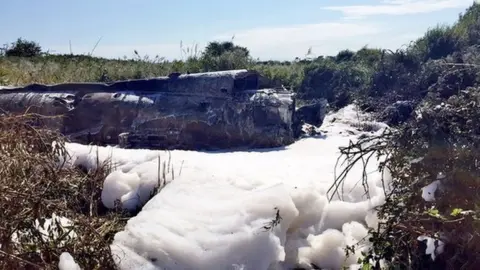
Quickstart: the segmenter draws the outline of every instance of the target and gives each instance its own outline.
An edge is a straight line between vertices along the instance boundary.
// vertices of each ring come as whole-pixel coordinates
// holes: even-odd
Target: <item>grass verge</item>
[[[57,269],[61,252],[69,252],[83,269],[116,269],[110,250],[110,245],[116,232],[123,229],[129,217],[128,213],[118,210],[108,212],[101,202],[101,192],[104,178],[109,172],[108,166],[100,164],[97,169],[89,171],[61,166],[58,156],[66,154],[63,137],[54,131],[43,128],[41,124],[45,117],[32,114],[15,115],[1,114],[0,119],[0,198],[0,221],[0,269]]]

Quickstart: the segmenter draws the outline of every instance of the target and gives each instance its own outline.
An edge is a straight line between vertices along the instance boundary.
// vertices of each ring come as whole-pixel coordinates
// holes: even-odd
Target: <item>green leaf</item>
[[[371,263],[364,263],[362,266],[362,270],[371,270],[372,268],[373,267],[369,264]]]
[[[427,212],[428,214],[434,217],[439,217],[439,213],[438,209],[429,209]]]
[[[459,215],[463,212],[463,209],[459,208],[454,208],[456,209],[453,209],[450,215],[454,217],[458,216]]]

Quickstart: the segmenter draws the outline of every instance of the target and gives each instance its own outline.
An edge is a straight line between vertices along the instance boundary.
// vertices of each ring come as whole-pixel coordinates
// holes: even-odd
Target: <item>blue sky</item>
[[[165,1],[159,0],[84,0],[80,1],[54,0],[8,0],[3,2],[0,20],[0,44],[13,41],[20,37],[39,42],[45,50],[60,53],[68,53],[71,41],[73,53],[89,53],[100,38],[100,42],[93,55],[107,57],[131,57],[135,49],[142,55],[159,56],[171,59],[185,57],[180,48],[180,42],[187,49],[198,43],[198,49],[202,49],[209,40],[229,40],[234,36],[234,43],[248,47],[254,57],[262,59],[289,60],[304,56],[311,46],[314,55],[332,55],[343,49],[356,49],[365,46],[395,49],[422,35],[428,28],[442,23],[451,24],[474,0],[302,0],[244,0],[240,1],[212,0],[208,1],[188,0]]]

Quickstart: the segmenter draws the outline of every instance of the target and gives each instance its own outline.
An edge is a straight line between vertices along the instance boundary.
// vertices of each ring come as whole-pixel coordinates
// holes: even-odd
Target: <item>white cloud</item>
[[[202,50],[208,41],[217,40],[221,41],[228,40],[235,34],[235,44],[247,47],[253,57],[263,60],[292,60],[296,57],[303,57],[311,46],[314,55],[336,55],[340,50],[347,49],[357,50],[364,46],[396,49],[421,35],[425,29],[416,29],[414,33],[408,29],[397,29],[385,28],[380,25],[363,21],[358,21],[354,23],[344,22],[336,22],[298,25],[279,27],[267,27],[255,28],[215,35],[206,39],[198,44],[198,49]],[[124,57],[122,56],[132,57],[134,49],[138,51],[140,55],[147,55],[152,58],[157,55],[169,59],[182,59],[180,43],[125,45],[108,45],[100,43],[93,55],[111,58]],[[94,46],[76,46],[73,42],[73,53],[89,53]],[[69,53],[69,47],[67,43],[65,46],[48,47],[58,53]],[[184,47],[192,47],[193,42],[189,42]]]
[[[383,0],[377,5],[363,5],[341,6],[330,6],[323,8],[327,10],[340,11],[348,18],[360,18],[375,15],[401,15],[425,13],[429,13],[446,9],[466,7],[472,4],[474,0]]]
[[[282,27],[258,28],[216,36],[214,40],[225,40],[230,38],[235,33],[234,42],[239,45],[247,47],[253,56],[263,59],[274,59],[291,60],[295,58],[304,56],[311,46],[316,54],[335,54],[340,50],[347,47],[353,42],[371,37],[382,32],[382,28],[377,25],[365,23],[343,23],[324,23],[300,25]]]

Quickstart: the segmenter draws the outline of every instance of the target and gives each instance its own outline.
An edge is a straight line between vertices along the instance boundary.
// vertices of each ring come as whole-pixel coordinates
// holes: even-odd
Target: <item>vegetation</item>
[[[72,167],[67,163],[69,156],[65,148],[65,139],[61,134],[43,127],[47,121],[58,121],[57,117],[49,117],[33,114],[22,114],[18,115],[2,114],[0,118],[0,177],[0,206],[1,210],[0,215],[0,269],[57,269],[60,254],[64,252],[70,253],[83,269],[116,269],[110,246],[116,233],[124,228],[128,219],[138,213],[142,207],[130,212],[121,209],[121,202],[116,203],[116,209],[107,209],[103,204],[101,198],[103,182],[114,164],[107,160],[102,163],[98,160],[95,168]],[[167,173],[171,171],[172,181],[175,176],[170,166],[170,160],[161,163],[159,159],[158,183],[149,197],[156,195],[166,184]]]
[[[299,99],[310,100],[325,97],[335,109],[355,101],[362,108],[380,116],[397,101],[409,101],[418,112],[410,114],[391,131],[377,138],[367,138],[370,147],[364,148],[365,140],[342,150],[344,155],[368,156],[373,153],[387,154],[387,160],[380,168],[390,170],[394,179],[392,192],[388,196],[387,203],[379,208],[380,226],[371,231],[374,248],[364,259],[364,266],[369,269],[379,268],[379,261],[385,261],[388,267],[398,269],[471,269],[480,264],[479,207],[478,191],[480,187],[479,155],[480,49],[480,4],[474,3],[452,26],[439,25],[431,29],[423,36],[397,51],[365,47],[357,51],[344,50],[333,56],[322,56],[315,59],[299,59],[289,62],[268,61],[262,62],[254,60],[247,49],[230,42],[211,42],[202,53],[195,48],[184,50],[185,59],[178,61],[136,56],[132,59],[105,59],[82,55],[53,55],[41,52],[40,45],[20,39],[3,50],[0,59],[0,84],[55,83],[77,81],[107,81],[162,76],[174,72],[196,72],[245,68],[257,70],[296,92]],[[2,116],[0,132],[0,158],[9,156],[10,162],[0,164],[0,188],[5,197],[0,199],[0,207],[6,211],[0,219],[7,221],[6,228],[0,227],[2,246],[0,257],[0,265],[12,266],[13,257],[5,254],[15,254],[18,265],[28,260],[44,265],[58,258],[59,250],[67,250],[78,258],[92,258],[84,247],[73,244],[57,249],[40,240],[42,253],[34,253],[31,246],[9,242],[13,233],[12,228],[31,229],[32,220],[56,213],[74,219],[85,231],[75,229],[77,234],[85,234],[85,246],[107,251],[110,234],[101,234],[104,224],[111,224],[111,234],[122,224],[123,213],[104,213],[98,204],[98,180],[105,171],[85,173],[79,170],[60,171],[51,165],[54,161],[47,146],[55,138],[47,131],[33,132],[29,125],[11,125],[14,118]],[[439,238],[445,243],[444,250],[434,261],[428,256],[423,256],[425,247],[416,239],[423,235]],[[441,179],[442,186],[433,202],[424,202],[419,189],[438,179],[439,173],[445,177]],[[82,188],[75,188],[75,193],[66,186],[65,177]],[[87,238],[87,233],[100,231],[101,236],[95,239]],[[96,262],[82,261],[84,266],[104,267]],[[33,144],[32,155],[27,158],[25,146]],[[17,190],[29,191],[27,196],[21,197]],[[419,162],[409,162],[420,157]],[[51,184],[54,189],[44,189]],[[54,201],[56,208],[49,208]]]
[[[109,246],[115,233],[124,227],[129,214],[119,211],[107,212],[101,201],[101,191],[103,180],[108,172],[108,167],[102,164],[95,170],[85,171],[78,168],[67,168],[61,165],[58,155],[66,156],[62,136],[53,131],[41,128],[38,122],[51,120],[40,116],[27,114],[28,115],[3,115],[0,119],[0,190],[0,209],[0,219],[2,223],[0,227],[0,269],[55,269],[61,252],[70,252],[85,269],[112,269],[114,265]],[[66,224],[56,217],[66,217],[72,224]]]
[[[342,150],[344,156],[351,160],[367,158],[374,154],[381,154],[387,157],[380,169],[390,171],[393,177],[392,190],[388,193],[386,204],[378,208],[381,222],[377,228],[371,230],[370,240],[374,247],[362,261],[364,268],[379,269],[382,260],[389,269],[473,269],[479,265],[480,245],[479,201],[480,177],[478,149],[480,134],[478,119],[480,91],[479,83],[478,36],[480,17],[480,4],[473,4],[460,18],[458,22],[451,27],[439,26],[429,31],[405,50],[390,55],[396,58],[394,66],[390,61],[388,72],[393,75],[385,88],[371,87],[364,100],[373,100],[378,104],[389,104],[394,100],[408,100],[416,103],[416,110],[406,122],[385,134],[375,138],[367,138]],[[425,244],[418,240],[422,235],[435,239],[434,261],[430,255],[425,255]],[[435,200],[424,201],[421,188],[433,183],[438,186],[434,194]],[[335,186],[342,182],[340,177]]]
[[[2,50],[1,50],[4,55],[8,57],[33,57],[40,56],[42,52],[40,45],[35,42],[31,41],[29,41],[19,38],[16,42],[12,43],[11,44],[11,45],[6,44]]]

